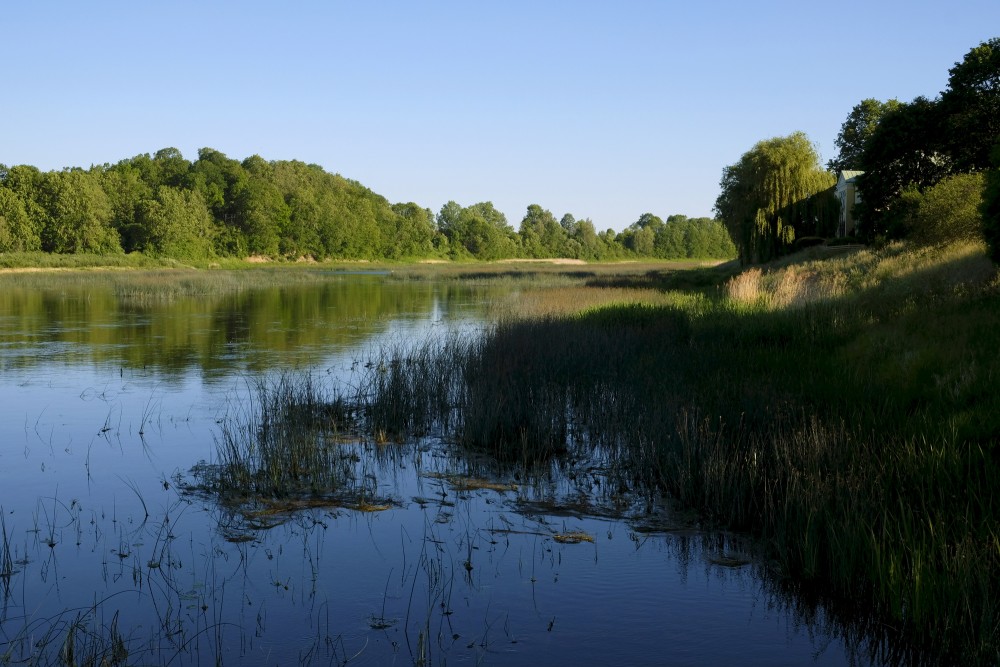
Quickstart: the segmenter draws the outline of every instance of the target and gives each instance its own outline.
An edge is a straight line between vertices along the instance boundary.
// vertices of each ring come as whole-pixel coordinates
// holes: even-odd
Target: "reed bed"
[[[218,489],[234,497],[322,496],[351,481],[349,466],[330,434],[347,430],[378,445],[428,434],[441,435],[466,450],[485,455],[500,468],[586,460],[610,473],[612,493],[667,494],[694,509],[708,522],[754,534],[765,547],[777,580],[803,591],[819,591],[845,628],[865,628],[880,659],[994,665],[1000,658],[1000,500],[994,494],[1000,474],[1000,357],[1000,280],[978,244],[963,244],[927,250],[896,245],[820,259],[814,252],[778,265],[735,273],[731,266],[700,269],[700,276],[681,278],[659,268],[550,283],[543,289],[526,282],[517,307],[503,306],[485,333],[382,346],[357,362],[351,375],[324,391],[314,379],[258,387],[254,417],[222,429]]]
[[[860,603],[893,640],[880,650],[887,656],[905,644],[929,661],[995,664],[1000,657],[1000,507],[994,491],[1000,472],[1000,399],[995,390],[1000,371],[1000,308],[997,278],[979,246],[968,244],[928,250],[897,246],[750,270],[710,288],[674,289],[669,278],[633,275],[628,280],[648,282],[647,292],[617,284],[591,288],[599,294],[581,298],[579,285],[522,294],[527,317],[508,312],[475,341],[377,351],[366,367],[365,391],[353,395],[371,427],[399,436],[438,430],[467,447],[504,461],[530,464],[562,457],[594,456],[609,461],[619,489],[672,495],[713,523],[751,532],[763,541],[779,574],[831,598]]]
[[[249,403],[238,405],[222,423],[221,434],[217,441],[217,460],[213,465],[200,467],[201,487],[233,505],[257,504],[269,500],[285,500],[292,502],[302,497],[331,496],[341,490],[350,477],[349,456],[345,455],[333,435],[346,428],[352,419],[341,397],[327,394],[310,375],[300,378],[284,375],[278,378],[257,380]]]

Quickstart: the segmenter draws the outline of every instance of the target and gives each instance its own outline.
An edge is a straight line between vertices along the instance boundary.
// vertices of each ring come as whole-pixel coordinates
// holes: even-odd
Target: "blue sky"
[[[445,1],[157,2],[54,1],[8,2],[0,12],[0,40],[4,55],[0,76],[0,164],[32,164],[44,170],[104,163],[173,146],[193,161],[200,147],[212,147],[233,158],[298,159],[357,180],[393,201],[413,201],[437,211],[448,199],[464,205],[490,200],[517,226],[528,204],[592,219],[599,229],[622,229],[644,213],[711,216],[722,170],[760,140],[804,130],[826,160],[834,156],[834,138],[851,108],[863,99],[934,97],[946,87],[948,69],[978,43],[1000,35],[1000,0],[827,2],[479,1]]]

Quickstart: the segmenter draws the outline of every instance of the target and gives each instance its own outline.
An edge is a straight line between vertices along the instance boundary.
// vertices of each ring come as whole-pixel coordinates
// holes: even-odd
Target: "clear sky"
[[[105,163],[174,146],[193,161],[200,147],[211,147],[239,160],[256,153],[269,160],[298,159],[355,179],[394,202],[413,201],[437,211],[449,199],[464,205],[491,200],[517,228],[528,204],[592,219],[599,229],[622,229],[644,213],[711,216],[722,170],[760,140],[801,130],[816,144],[824,162],[835,155],[833,140],[851,108],[863,99],[935,97],[946,87],[948,70],[974,46],[1000,34],[1000,0],[823,2],[797,1],[480,0],[150,1],[8,0],[0,6],[0,164],[32,164],[44,170]]]

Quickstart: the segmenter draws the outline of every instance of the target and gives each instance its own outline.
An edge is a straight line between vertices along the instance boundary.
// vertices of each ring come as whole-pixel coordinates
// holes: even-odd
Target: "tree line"
[[[256,154],[239,162],[210,147],[199,150],[197,159],[189,162],[176,148],[165,148],[152,155],[142,154],[113,164],[46,172],[29,165],[0,166],[0,252],[39,251],[54,253],[137,253],[182,260],[204,260],[216,257],[241,257],[392,260],[438,257],[456,259],[548,258],[561,257],[595,260],[634,258],[725,258],[735,256],[735,247],[719,221],[675,215],[664,221],[648,212],[619,234],[612,230],[598,231],[592,221],[567,214],[558,220],[540,205],[530,205],[517,231],[489,201],[463,207],[451,200],[437,214],[413,202],[394,204],[357,182],[301,161],[267,161]]]
[[[800,132],[759,142],[734,164],[724,169],[715,211],[731,232],[743,262],[762,262],[795,248],[805,236],[832,236],[840,210],[832,191],[838,171],[863,171],[856,179],[860,200],[854,210],[857,240],[868,242],[907,238],[920,243],[938,243],[956,239],[985,238],[995,260],[1000,261],[1000,37],[978,44],[949,70],[948,86],[937,98],[918,97],[911,101],[864,99],[851,110],[835,141],[838,155],[822,167],[817,152],[806,136]]]

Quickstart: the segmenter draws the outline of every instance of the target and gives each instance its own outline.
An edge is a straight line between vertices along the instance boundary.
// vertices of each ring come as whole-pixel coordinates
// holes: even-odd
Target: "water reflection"
[[[295,368],[340,372],[372,341],[475,321],[491,293],[455,285],[387,283],[373,276],[354,276],[318,285],[272,288],[159,302],[120,298],[91,286],[43,293],[7,291],[0,298],[0,655],[5,661],[55,663],[72,650],[78,663],[111,664],[677,664],[867,664],[864,634],[841,633],[821,606],[776,587],[751,545],[737,536],[699,531],[692,520],[660,500],[612,493],[597,469],[574,469],[571,461],[531,473],[462,454],[440,440],[380,444],[346,438],[330,442],[343,464],[344,488],[309,505],[226,503],[200,485],[199,472],[217,465],[222,426],[240,410],[253,408],[248,379],[268,370]]]
[[[427,325],[480,316],[485,299],[497,288],[475,288],[454,284],[388,282],[377,276],[352,276],[310,285],[294,285],[158,301],[121,299],[112,289],[90,286],[49,291],[10,289],[0,292],[0,371],[32,368],[42,363],[87,364],[154,370],[168,379],[196,369],[207,377],[221,378],[237,370],[317,366],[335,350],[359,345],[399,325]]]

